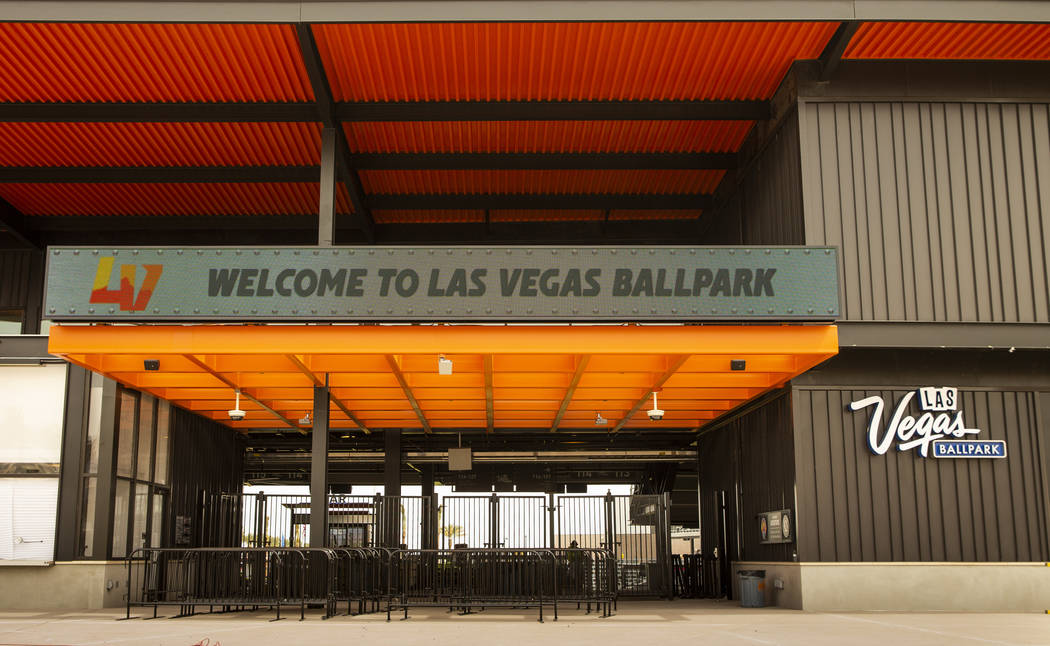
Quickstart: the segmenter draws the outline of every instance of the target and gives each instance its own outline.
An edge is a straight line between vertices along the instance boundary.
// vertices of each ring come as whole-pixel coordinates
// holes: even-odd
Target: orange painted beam
[[[571,373],[575,368],[570,357],[581,354],[627,355],[633,354],[687,355],[792,354],[834,354],[838,352],[837,331],[834,325],[730,326],[444,326],[236,326],[214,325],[182,326],[55,326],[50,329],[49,350],[52,354],[131,354],[157,356],[172,355],[347,355],[366,354],[407,355],[428,354],[563,355]],[[494,359],[494,371],[503,371],[499,361]]]

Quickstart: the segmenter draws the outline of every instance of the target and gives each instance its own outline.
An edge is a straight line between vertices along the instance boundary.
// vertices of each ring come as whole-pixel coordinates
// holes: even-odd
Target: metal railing
[[[698,554],[688,554],[684,555],[674,555],[672,559],[674,590],[674,596],[684,598],[717,598],[723,596],[721,577],[721,564],[717,557]]]
[[[154,618],[160,605],[178,607],[178,616],[195,615],[199,607],[207,606],[209,612],[269,608],[275,609],[279,620],[282,607],[300,607],[300,620],[304,619],[307,606],[321,605],[324,609],[326,618],[334,613],[337,568],[335,551],[324,548],[145,548],[136,550],[126,559],[127,579],[127,618],[131,618],[131,607],[152,607]]]
[[[587,612],[601,611],[603,618],[611,614],[616,595],[611,553],[605,550],[591,549],[563,549],[460,548],[427,550],[396,550],[391,553],[387,606],[387,620],[394,611],[403,611],[405,620],[411,607],[447,607],[450,613],[458,609],[462,615],[490,607],[537,608],[542,623],[545,607],[553,608],[554,620],[558,619],[559,603],[574,602],[578,608],[585,604]]]
[[[273,609],[279,621],[283,607],[298,607],[300,620],[305,619],[307,607],[321,607],[324,619],[335,615],[344,602],[347,616],[385,610],[389,621],[392,611],[403,610],[407,620],[410,607],[446,607],[466,614],[489,607],[537,608],[542,622],[545,607],[553,609],[556,621],[560,603],[569,603],[610,616],[616,600],[615,557],[608,550],[581,548],[555,549],[517,549],[495,548],[466,549],[310,548],[147,548],[136,550],[127,559],[127,606],[125,618],[131,619],[132,607],[152,608],[155,618],[161,606],[177,607],[177,616],[194,615],[206,607],[208,612]]]

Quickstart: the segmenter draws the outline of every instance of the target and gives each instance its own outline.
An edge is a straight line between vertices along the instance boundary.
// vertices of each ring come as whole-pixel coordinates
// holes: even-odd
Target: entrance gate
[[[330,495],[328,501],[328,547],[405,547],[409,549],[499,548],[520,549],[602,549],[612,553],[617,593],[622,596],[669,596],[673,593],[668,495],[560,495],[507,496],[489,495],[435,497]],[[227,494],[203,497],[197,547],[310,547],[310,495]]]

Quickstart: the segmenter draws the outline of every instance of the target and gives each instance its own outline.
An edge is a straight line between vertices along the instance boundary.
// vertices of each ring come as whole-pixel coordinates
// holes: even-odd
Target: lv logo
[[[136,296],[135,289],[136,276],[139,265],[121,264],[120,269],[120,278],[119,287],[113,290],[109,286],[115,262],[114,257],[101,257],[99,261],[90,299],[90,303],[113,303],[119,305],[120,311],[142,311],[146,309],[163,269],[163,265],[157,264],[141,265],[145,270],[145,277]]]

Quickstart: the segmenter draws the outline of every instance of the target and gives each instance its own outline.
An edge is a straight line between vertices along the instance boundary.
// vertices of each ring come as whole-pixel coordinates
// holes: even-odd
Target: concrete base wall
[[[767,605],[811,611],[974,612],[1045,612],[1050,610],[1050,565],[1043,563],[780,563],[738,562],[733,564],[733,588],[735,598],[739,598],[739,583],[736,573],[740,570],[765,570],[765,593]],[[782,582],[783,588],[778,590],[777,581]]]
[[[46,566],[27,566],[8,564],[0,565],[0,608],[11,610],[67,610],[118,607],[125,603],[126,572],[123,562],[87,561],[57,563]]]
[[[799,563],[781,562],[734,562],[732,568],[733,572],[732,577],[733,596],[736,601],[740,599],[739,579],[737,573],[741,570],[764,570],[766,574],[764,582],[764,589],[766,605],[799,610],[803,609],[802,572]],[[777,587],[778,581],[782,584],[782,588]]]

